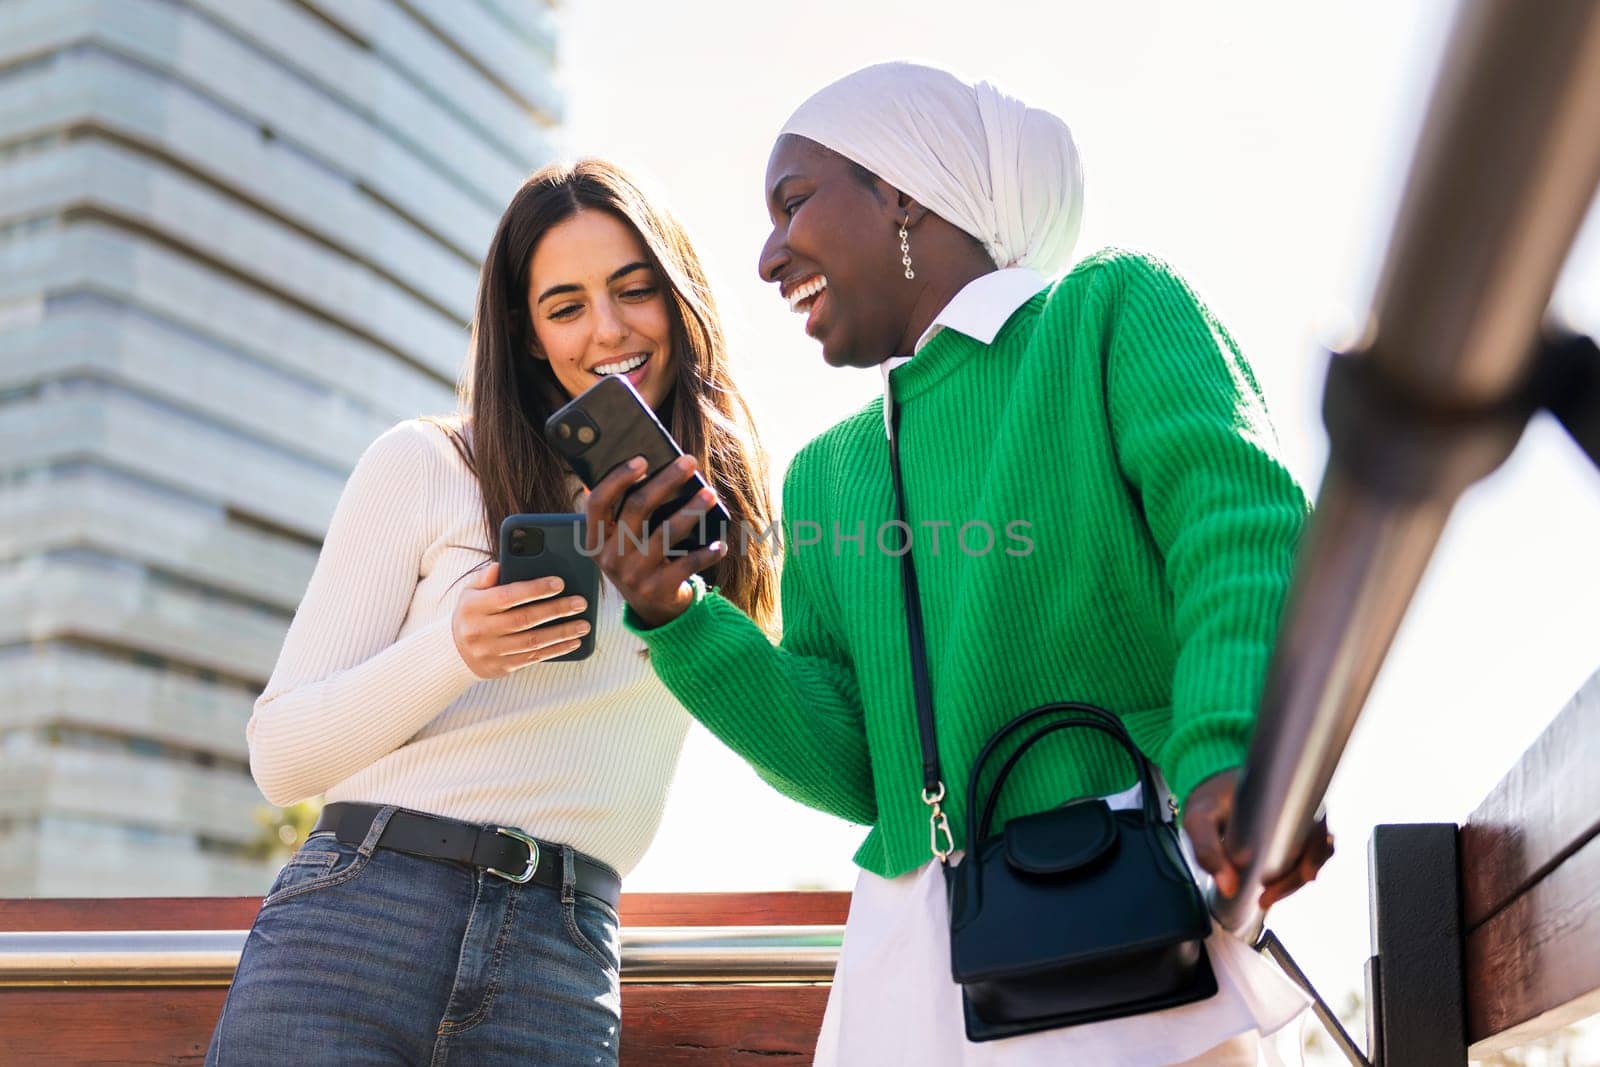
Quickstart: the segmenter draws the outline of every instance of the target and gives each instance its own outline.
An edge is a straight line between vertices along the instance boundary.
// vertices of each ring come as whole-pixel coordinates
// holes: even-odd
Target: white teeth
[[[647,362],[648,355],[638,355],[611,363],[597,366],[592,370],[594,374],[602,376],[628,373]]]
[[[827,287],[827,281],[824,277],[819,275],[799,286],[789,294],[788,300],[791,310],[798,313],[803,311],[801,305]]]

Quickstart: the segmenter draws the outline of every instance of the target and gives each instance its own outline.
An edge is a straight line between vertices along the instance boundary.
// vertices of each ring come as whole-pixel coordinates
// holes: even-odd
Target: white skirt
[[[1259,1038],[1292,1022],[1310,1002],[1304,992],[1268,961],[1231,934],[1217,927],[1205,943],[1218,984],[1218,994],[1205,1000],[1157,1012],[981,1043],[966,1040],[960,987],[951,978],[945,881],[937,863],[931,862],[892,880],[862,871],[854,891],[841,952],[813,1061],[820,1067],[903,1064],[924,1067],[1048,1067],[1074,1064],[1162,1067],[1194,1061],[1231,1067],[1253,1067],[1258,1061]],[[1113,808],[1134,807],[1139,803],[1139,787],[1106,799]],[[1185,856],[1206,890],[1211,880],[1196,865],[1185,834]]]

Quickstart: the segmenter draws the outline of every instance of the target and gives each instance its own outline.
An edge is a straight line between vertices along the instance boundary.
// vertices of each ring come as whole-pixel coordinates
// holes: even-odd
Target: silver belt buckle
[[[497,834],[507,836],[524,843],[528,850],[528,860],[525,868],[520,874],[513,874],[491,867],[484,868],[489,873],[516,884],[525,884],[533,878],[538,868],[540,860],[539,844],[536,839],[515,828],[497,826],[495,830]]]

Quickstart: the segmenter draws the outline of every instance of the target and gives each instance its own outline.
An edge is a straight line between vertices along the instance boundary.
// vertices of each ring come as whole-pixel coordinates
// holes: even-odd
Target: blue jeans
[[[255,920],[207,1054],[206,1065],[287,1064],[616,1065],[620,1024],[618,917],[608,903],[573,889],[569,849],[563,849],[567,882],[562,890],[513,883],[466,865],[375,848],[393,808],[385,807],[360,846],[342,844],[330,833],[314,834],[280,871]]]

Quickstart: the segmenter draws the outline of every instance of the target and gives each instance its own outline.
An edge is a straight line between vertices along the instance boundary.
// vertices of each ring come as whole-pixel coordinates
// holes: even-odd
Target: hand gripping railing
[[[1582,339],[1553,342],[1540,336],[1553,286],[1600,179],[1600,4],[1590,0],[1473,0],[1461,6],[1430,104],[1365,334],[1353,350],[1332,360],[1324,402],[1332,449],[1315,511],[1302,545],[1226,845],[1245,874],[1240,893],[1211,903],[1224,926],[1253,936],[1263,920],[1256,903],[1262,883],[1287,868],[1300,851],[1375,677],[1458,495],[1508,456],[1533,410],[1549,406],[1597,459],[1594,345]],[[1579,365],[1578,380],[1590,383],[1583,402],[1574,403],[1554,381]]]

